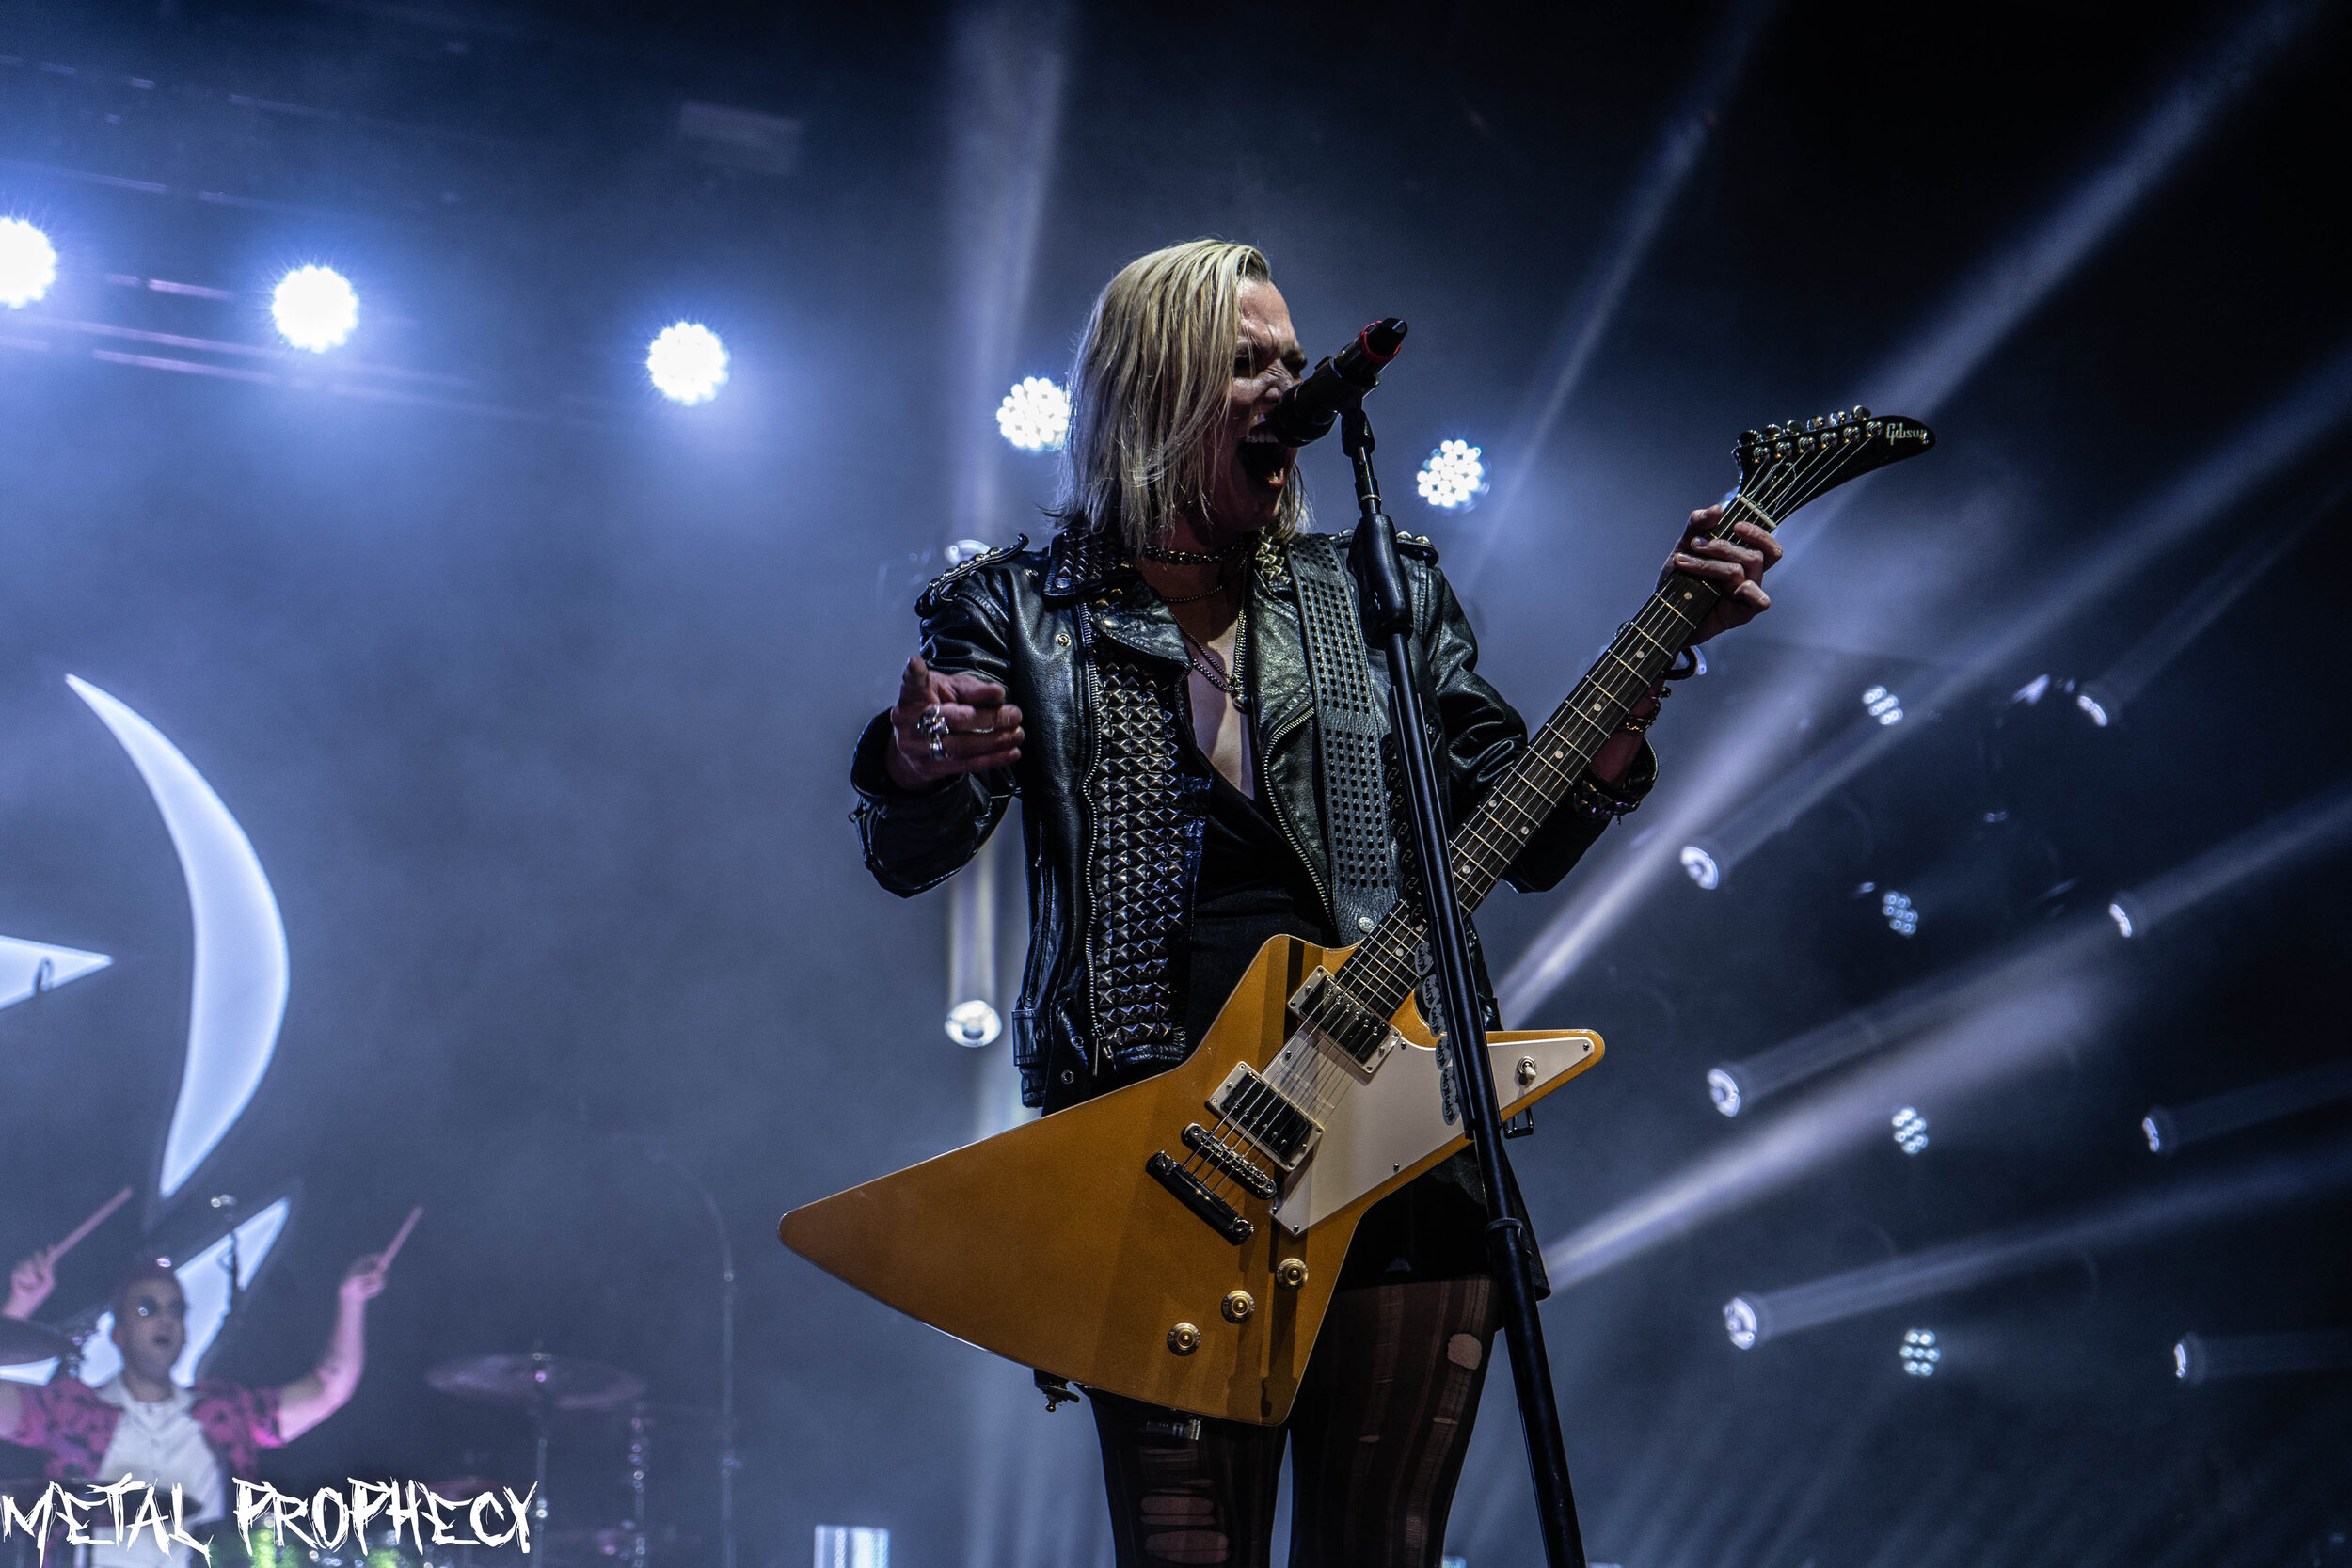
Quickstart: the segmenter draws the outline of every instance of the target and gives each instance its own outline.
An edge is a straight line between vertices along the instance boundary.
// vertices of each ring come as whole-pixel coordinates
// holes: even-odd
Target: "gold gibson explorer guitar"
[[[787,1213],[778,1229],[785,1245],[866,1292],[948,1334],[1073,1383],[1213,1417],[1268,1425],[1287,1418],[1359,1219],[1370,1206],[1466,1146],[1467,1132],[1445,1114],[1434,1039],[1413,999],[1424,930],[1417,911],[1401,900],[1358,945],[1328,950],[1284,936],[1264,945],[1190,1059],[1159,1075]],[[1719,594],[1709,583],[1677,574],[1649,599],[1450,840],[1463,908],[1475,909],[1641,696],[1677,657]],[[1933,446],[1924,424],[1854,411],[1743,434],[1737,448],[1742,482],[1726,504],[1719,534],[1742,518],[1769,529],[1832,487]],[[1516,1115],[1598,1060],[1603,1043],[1589,1031],[1493,1032],[1487,1038],[1504,1115]]]

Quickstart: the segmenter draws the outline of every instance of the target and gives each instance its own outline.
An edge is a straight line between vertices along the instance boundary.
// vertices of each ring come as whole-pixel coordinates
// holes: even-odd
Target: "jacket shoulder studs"
[[[1399,552],[1431,563],[1438,561],[1438,551],[1426,536],[1408,533],[1400,529],[1395,536]]]
[[[935,609],[943,594],[958,582],[984,568],[1016,557],[1025,549],[1028,543],[1027,535],[1022,533],[1013,545],[985,550],[955,564],[930,582],[917,601],[918,613],[929,614]]]

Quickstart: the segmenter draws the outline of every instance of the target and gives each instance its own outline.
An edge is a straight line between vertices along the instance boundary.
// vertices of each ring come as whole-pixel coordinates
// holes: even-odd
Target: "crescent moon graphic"
[[[266,876],[246,834],[214,790],[170,742],[144,719],[112,695],[70,674],[66,681],[106,725],[128,753],[151,792],[179,856],[190,902],[194,937],[194,971],[186,1056],[179,1096],[166,1140],[159,1177],[159,1196],[175,1194],[231,1127],[263,1077],[274,1053],[288,994],[290,965],[283,924]]]

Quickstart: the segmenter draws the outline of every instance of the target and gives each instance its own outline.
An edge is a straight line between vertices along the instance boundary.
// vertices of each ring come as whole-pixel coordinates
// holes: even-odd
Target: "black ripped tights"
[[[1188,1416],[1105,1394],[1090,1394],[1103,1450],[1118,1568],[1268,1568],[1279,1467],[1286,1437],[1293,1446],[1294,1516],[1290,1568],[1438,1568],[1448,1509],[1461,1471],[1497,1323],[1491,1281],[1479,1277],[1349,1289],[1335,1295],[1286,1430],[1201,1418],[1193,1438]]]

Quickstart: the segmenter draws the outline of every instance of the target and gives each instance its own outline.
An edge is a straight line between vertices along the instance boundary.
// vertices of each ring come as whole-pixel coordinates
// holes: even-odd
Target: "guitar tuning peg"
[[[1778,440],[1783,433],[1780,424],[1768,424],[1761,433],[1761,438],[1768,442]]]
[[[1761,439],[1760,432],[1751,429],[1740,433],[1739,439],[1740,444],[1744,447],[1752,447]]]
[[[1852,419],[1858,422],[1868,420],[1871,417],[1870,410],[1865,405],[1856,405],[1851,414]]]
[[[1820,431],[1823,425],[1823,420],[1819,417],[1813,417],[1806,421],[1804,428],[1808,433]]]

